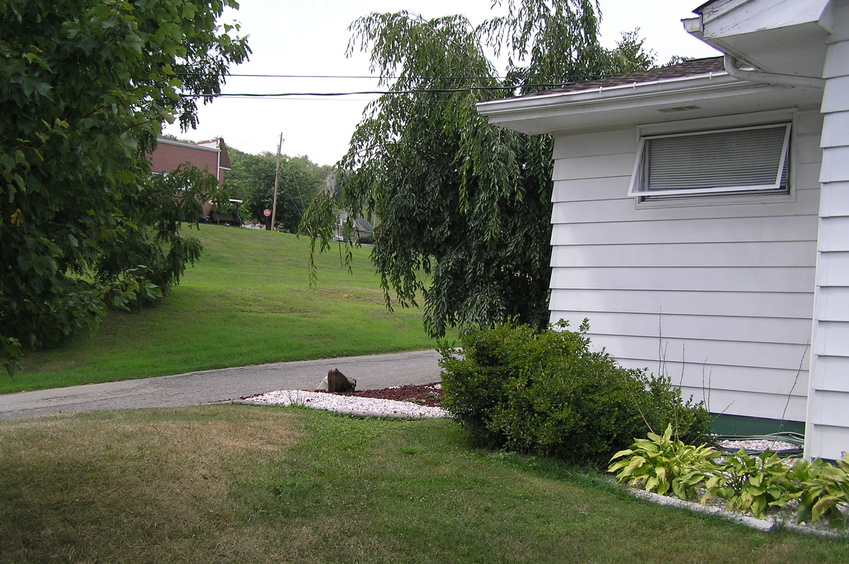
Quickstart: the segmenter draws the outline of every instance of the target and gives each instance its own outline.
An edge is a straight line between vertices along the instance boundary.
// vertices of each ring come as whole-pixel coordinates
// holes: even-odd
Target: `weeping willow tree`
[[[348,151],[338,165],[337,190],[320,192],[305,215],[300,230],[312,237],[313,249],[328,250],[337,213],[344,209],[346,218],[371,217],[377,223],[372,258],[380,275],[387,305],[416,306],[423,297],[425,327],[432,336],[442,336],[448,327],[484,327],[509,319],[543,328],[549,321],[547,312],[551,229],[552,137],[529,136],[492,126],[475,111],[478,102],[547,90],[583,79],[648,68],[653,62],[634,33],[624,37],[616,50],[604,50],[598,43],[599,9],[595,0],[508,0],[501,15],[476,26],[461,14],[428,20],[411,12],[372,14],[356,20],[350,27],[349,55],[358,50],[369,53],[371,69],[389,91],[369,105],[351,139]],[[501,76],[487,53],[506,64],[506,72]]]

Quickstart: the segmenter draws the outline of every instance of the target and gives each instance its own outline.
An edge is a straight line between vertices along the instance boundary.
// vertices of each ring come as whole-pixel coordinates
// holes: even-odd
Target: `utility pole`
[[[278,188],[279,172],[281,152],[283,139],[283,135],[281,132],[277,152],[277,156],[273,196],[273,200],[270,231],[273,231],[275,228],[277,201]]]

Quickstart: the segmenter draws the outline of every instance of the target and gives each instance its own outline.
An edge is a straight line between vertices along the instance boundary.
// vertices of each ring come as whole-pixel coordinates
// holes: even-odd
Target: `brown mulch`
[[[388,388],[369,390],[361,390],[348,393],[338,394],[357,397],[395,400],[398,401],[409,401],[421,405],[431,407],[438,407],[440,401],[444,395],[438,382],[421,385],[406,385]]]

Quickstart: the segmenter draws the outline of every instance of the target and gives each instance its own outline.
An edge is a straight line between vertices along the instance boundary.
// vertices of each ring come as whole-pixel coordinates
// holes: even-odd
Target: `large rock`
[[[353,392],[356,387],[357,379],[350,379],[337,369],[335,368],[328,372],[327,379],[327,388],[328,392],[341,393]]]

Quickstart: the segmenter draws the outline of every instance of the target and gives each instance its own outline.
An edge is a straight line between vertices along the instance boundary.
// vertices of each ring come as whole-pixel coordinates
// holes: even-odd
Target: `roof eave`
[[[764,86],[738,81],[724,72],[614,86],[570,92],[555,92],[539,95],[485,102],[477,105],[478,111],[492,123],[527,134],[552,133],[559,131],[581,129],[591,126],[596,128],[655,120],[663,113],[673,113],[685,108],[697,106],[706,101],[727,97],[730,90],[740,94],[745,90],[755,89],[760,90]]]
[[[829,0],[812,0],[788,2],[776,2],[772,0],[712,0],[693,10],[699,17],[682,20],[685,28],[689,33],[711,46],[753,66],[762,71],[779,75],[791,75],[807,77],[820,77],[825,56],[827,36],[832,30],[833,3]]]
[[[216,152],[220,151],[219,147],[214,147],[197,143],[187,142],[170,139],[161,136],[157,138],[157,144],[163,144],[205,151]]]

